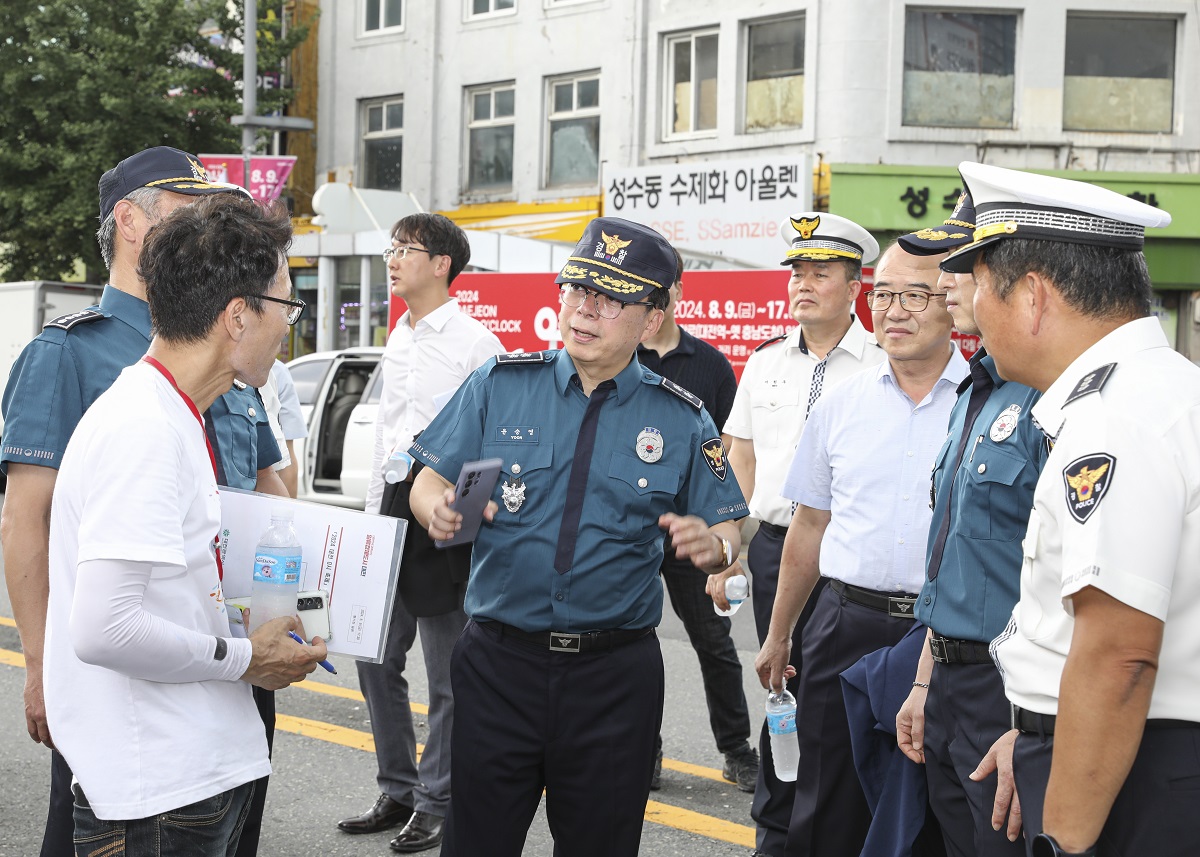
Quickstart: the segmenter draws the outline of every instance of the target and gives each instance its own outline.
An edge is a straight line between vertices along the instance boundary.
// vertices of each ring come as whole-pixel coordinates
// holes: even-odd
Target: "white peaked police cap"
[[[879,253],[878,243],[867,230],[847,218],[824,212],[801,212],[781,221],[781,235],[790,247],[781,265],[789,266],[798,261],[829,261],[848,259],[866,263],[872,262]]]
[[[972,242],[950,255],[940,264],[943,270],[956,273],[971,273],[977,254],[988,245],[1007,238],[1026,238],[1141,251],[1146,227],[1165,227],[1172,221],[1169,213],[1093,184],[964,161],[958,167],[974,203],[976,219]]]

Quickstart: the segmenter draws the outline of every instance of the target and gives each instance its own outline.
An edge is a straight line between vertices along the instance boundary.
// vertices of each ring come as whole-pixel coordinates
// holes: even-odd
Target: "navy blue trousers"
[[[582,653],[555,652],[470,621],[454,648],[451,670],[455,709],[451,748],[451,794],[442,857],[519,857],[544,788],[555,857],[637,857],[664,700],[664,670],[658,641],[654,633],[608,650]]]

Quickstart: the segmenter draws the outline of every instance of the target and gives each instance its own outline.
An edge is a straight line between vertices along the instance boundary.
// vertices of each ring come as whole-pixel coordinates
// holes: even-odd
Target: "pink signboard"
[[[240,154],[221,155],[201,154],[199,158],[212,181],[231,183],[248,188],[253,198],[261,202],[268,203],[278,199],[296,161],[296,156],[252,156],[250,164],[251,171],[249,187],[244,180],[244,160]]]

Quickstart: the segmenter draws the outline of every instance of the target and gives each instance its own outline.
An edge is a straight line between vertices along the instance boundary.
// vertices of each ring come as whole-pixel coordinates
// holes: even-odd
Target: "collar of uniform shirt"
[[[100,309],[127,324],[144,335],[148,341],[151,337],[151,321],[148,303],[109,284],[104,287],[99,304]]]
[[[1157,347],[1170,347],[1157,317],[1149,316],[1126,323],[1096,342],[1075,359],[1044,393],[1040,400],[1033,406],[1032,413],[1039,426],[1052,439],[1057,437],[1065,420],[1063,412],[1067,399],[1087,374],[1110,363],[1119,363],[1123,357],[1136,352]]]
[[[829,353],[840,349],[850,354],[857,360],[861,360],[868,347],[878,347],[873,334],[867,331],[858,318],[852,313],[850,326],[836,346]],[[788,346],[798,348],[805,354],[809,353],[807,345],[803,335],[803,329],[798,325],[789,336]]]
[[[616,384],[616,400],[622,402],[635,392],[642,382],[642,374],[646,371],[637,359],[635,355],[631,355],[630,363],[613,379]],[[557,355],[554,370],[557,389],[565,395],[569,388],[572,380],[577,374],[574,364],[566,350],[562,348]]]

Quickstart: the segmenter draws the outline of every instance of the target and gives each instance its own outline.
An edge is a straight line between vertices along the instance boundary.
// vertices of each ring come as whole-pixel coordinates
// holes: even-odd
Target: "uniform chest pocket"
[[[969,488],[954,502],[961,503],[960,516],[964,534],[971,538],[1004,541],[1013,541],[1025,534],[1033,499],[1019,477],[1028,465],[1028,461],[1005,452],[998,446],[985,441],[976,447],[974,455],[966,465]]]
[[[604,529],[618,535],[634,535],[650,527],[657,527],[658,516],[675,510],[675,501],[681,482],[680,470],[661,460],[651,464],[624,453],[614,452],[611,456],[608,469],[608,477],[598,489],[604,494],[605,510],[601,524]]]
[[[760,447],[777,445],[790,436],[789,432],[793,430],[797,418],[795,411],[799,404],[800,392],[796,385],[791,384],[783,386],[762,389],[751,392],[753,442]]]
[[[257,418],[251,416],[243,409],[229,411],[213,421],[213,426],[219,449],[218,455],[225,471],[225,480],[228,487],[254,489],[257,480],[258,440]]]
[[[504,463],[492,498],[500,505],[495,518],[495,524],[534,524],[540,522],[552,508],[560,515],[563,507],[561,494],[552,494],[551,485],[554,444],[544,443],[523,445],[519,443],[483,443],[480,458],[500,458]]]

